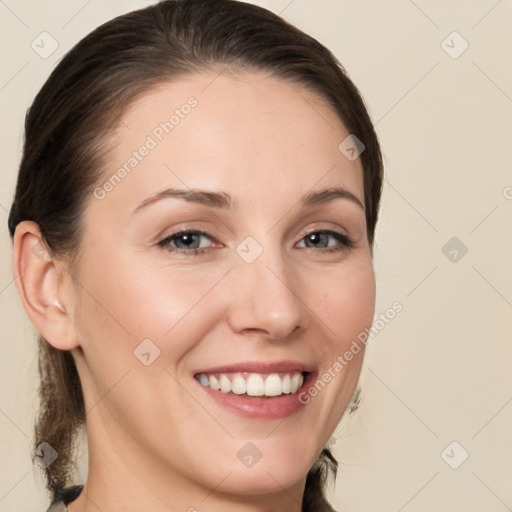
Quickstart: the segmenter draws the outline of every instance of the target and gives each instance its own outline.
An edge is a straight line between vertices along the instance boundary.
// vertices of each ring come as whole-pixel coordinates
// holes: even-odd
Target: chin
[[[225,484],[218,489],[226,493],[248,497],[252,497],[282,493],[283,489],[289,489],[297,485],[303,485],[307,476],[309,467],[299,471],[296,467],[292,467],[286,463],[282,463],[280,469],[268,470],[263,468],[246,470],[236,470],[226,479]]]
[[[321,449],[311,445],[304,447],[304,440],[299,438],[291,439],[272,439],[268,438],[251,441],[236,441],[236,448],[237,457],[233,459],[226,456],[223,469],[217,471],[213,478],[218,478],[221,473],[229,476],[219,490],[225,492],[247,496],[254,496],[270,494],[280,492],[298,485],[302,486]]]

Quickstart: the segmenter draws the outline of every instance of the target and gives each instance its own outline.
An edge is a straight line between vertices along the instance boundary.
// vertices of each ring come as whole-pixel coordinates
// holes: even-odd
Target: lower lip
[[[290,394],[285,394],[275,397],[249,397],[246,395],[238,395],[230,392],[224,393],[220,391],[216,391],[197,382],[200,387],[214,400],[229,411],[246,418],[268,420],[279,419],[287,417],[300,411],[304,406],[299,400],[299,395],[307,386],[312,379],[313,374],[308,373],[301,388],[296,393]]]

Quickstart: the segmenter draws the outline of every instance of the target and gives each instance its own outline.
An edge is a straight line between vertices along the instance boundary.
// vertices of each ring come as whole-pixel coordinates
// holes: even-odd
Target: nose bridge
[[[266,237],[262,244],[251,237],[247,237],[236,247],[235,271],[231,306],[229,319],[232,329],[238,332],[248,329],[265,331],[272,338],[278,339],[286,337],[299,326],[304,327],[306,323],[306,309],[300,298],[300,278],[294,278],[292,265],[286,259],[280,244],[271,237]]]

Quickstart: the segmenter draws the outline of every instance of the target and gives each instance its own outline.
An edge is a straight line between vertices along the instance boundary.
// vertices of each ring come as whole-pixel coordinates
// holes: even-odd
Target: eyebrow
[[[143,201],[135,208],[134,213],[162,199],[175,198],[202,205],[213,208],[236,210],[237,205],[230,195],[224,192],[209,191],[198,189],[186,189],[168,188],[159,192]],[[311,192],[305,195],[300,199],[299,204],[303,207],[310,207],[324,204],[338,198],[346,199],[357,205],[364,210],[363,204],[352,192],[340,187],[332,187],[319,191]]]

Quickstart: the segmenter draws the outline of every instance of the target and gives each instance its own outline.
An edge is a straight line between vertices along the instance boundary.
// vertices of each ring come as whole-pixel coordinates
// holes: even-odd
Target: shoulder
[[[56,489],[51,503],[49,507],[45,512],[67,512],[67,504],[75,500],[80,494],[84,486],[82,485],[75,485],[61,489]]]

